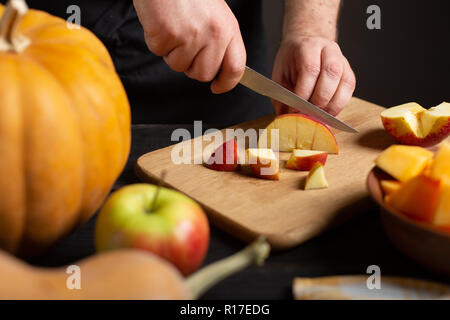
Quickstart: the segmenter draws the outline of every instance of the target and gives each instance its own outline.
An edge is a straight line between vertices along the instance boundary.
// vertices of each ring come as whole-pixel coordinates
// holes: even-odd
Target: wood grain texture
[[[289,157],[289,153],[280,153],[280,181],[271,181],[258,179],[241,172],[221,172],[210,170],[199,164],[188,164],[175,165],[171,159],[172,146],[145,154],[138,159],[135,169],[137,174],[142,180],[150,182],[158,181],[163,171],[167,172],[163,184],[181,191],[201,204],[207,212],[212,223],[242,240],[247,242],[259,235],[264,235],[275,249],[285,249],[295,246],[311,238],[359,213],[363,212],[371,205],[365,186],[366,177],[373,165],[373,161],[379,152],[395,141],[383,129],[379,115],[383,108],[354,97],[345,110],[341,113],[340,118],[358,130],[359,134],[334,131],[339,147],[339,155],[329,155],[325,169],[330,188],[321,190],[303,190],[307,172],[292,171],[283,167]],[[232,128],[264,128],[274,117],[266,117],[238,125]],[[205,146],[212,142],[202,142],[202,136],[192,140],[181,142],[193,145],[200,142]]]

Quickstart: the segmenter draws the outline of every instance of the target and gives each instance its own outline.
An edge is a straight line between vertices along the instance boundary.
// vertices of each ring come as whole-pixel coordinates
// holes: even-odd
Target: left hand
[[[283,40],[275,60],[272,79],[295,93],[301,97],[309,101],[333,115],[337,115],[346,106],[353,94],[356,84],[355,76],[348,61],[342,53],[337,43],[321,37],[305,36],[301,36],[296,38]],[[276,112],[280,114],[297,111],[277,101],[273,101]]]

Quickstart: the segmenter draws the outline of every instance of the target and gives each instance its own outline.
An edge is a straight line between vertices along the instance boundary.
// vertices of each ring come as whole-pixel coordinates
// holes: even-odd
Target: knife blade
[[[295,109],[302,113],[315,118],[337,129],[348,132],[358,133],[358,131],[330,114],[285,88],[261,74],[250,68],[246,67],[243,75],[240,81],[241,84],[257,93],[278,101]]]

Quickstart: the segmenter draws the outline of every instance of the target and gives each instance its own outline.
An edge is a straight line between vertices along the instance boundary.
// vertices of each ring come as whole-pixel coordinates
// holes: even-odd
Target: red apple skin
[[[145,250],[156,254],[172,263],[186,276],[192,273],[198,269],[202,263],[206,255],[209,241],[209,226],[202,210],[188,205],[184,208],[185,216],[181,219],[174,222],[173,229],[171,233],[164,237],[159,237],[146,233],[138,234],[132,237],[132,241],[130,247]]]
[[[251,164],[250,166],[253,174],[254,175],[259,178],[269,180],[279,180],[279,171],[278,171],[272,175],[262,174],[261,169],[263,168],[267,168],[267,166],[259,163],[255,164]]]
[[[220,171],[226,171],[230,172],[235,171],[239,168],[237,153],[237,144],[235,138],[226,142],[216,149],[215,151],[204,165],[208,168],[213,170]],[[228,163],[230,159],[232,160],[232,162]],[[231,153],[232,157],[229,156]]]
[[[318,154],[304,157],[296,157],[293,161],[289,159],[286,164],[286,168],[294,170],[305,171],[310,171],[317,162],[322,163],[320,164],[325,165],[327,158],[328,154],[329,153],[326,152]]]
[[[266,174],[262,174],[262,169],[265,168],[271,168],[271,166],[274,166],[274,163],[272,162],[268,164],[266,163],[262,163],[258,158],[256,162],[256,163],[249,164],[252,171],[253,175],[259,178],[269,180],[279,180],[279,169],[277,165],[274,169],[275,173],[270,175]]]
[[[448,123],[439,128],[437,131],[430,132],[427,136],[422,138],[418,137],[412,132],[404,133],[398,132],[398,129],[393,121],[385,117],[381,117],[383,125],[386,131],[395,139],[399,142],[406,145],[411,145],[424,147],[428,147],[433,146],[441,142],[447,138],[450,134],[450,123]]]

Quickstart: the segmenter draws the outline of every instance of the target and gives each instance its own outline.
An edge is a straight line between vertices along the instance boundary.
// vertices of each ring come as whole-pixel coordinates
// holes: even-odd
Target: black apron
[[[127,92],[131,104],[133,123],[191,123],[195,120],[201,120],[205,123],[223,126],[234,124],[270,114],[273,110],[268,99],[260,96],[239,85],[228,93],[215,95],[210,92],[209,83],[203,83],[190,79],[183,73],[174,72],[167,66],[162,58],[154,55],[147,49],[144,39],[144,35],[131,0],[34,0],[28,0],[30,8],[40,9],[64,18],[68,18],[67,7],[74,4],[81,8],[81,24],[91,30],[98,36],[108,49]],[[229,0],[228,3],[239,22],[247,52],[247,65],[269,76],[264,29],[262,19],[262,0]]]

